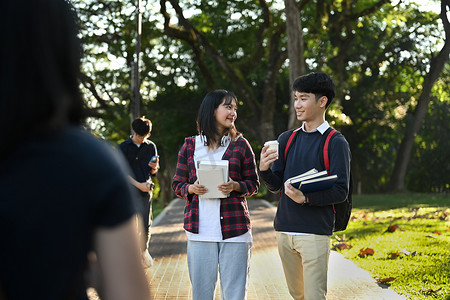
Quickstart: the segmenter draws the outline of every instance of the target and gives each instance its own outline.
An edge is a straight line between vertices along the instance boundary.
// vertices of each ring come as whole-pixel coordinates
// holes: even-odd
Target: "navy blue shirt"
[[[132,174],[130,174],[136,181],[141,182],[146,182],[150,178],[151,174],[151,167],[148,165],[152,156],[157,155],[157,150],[156,146],[153,142],[149,140],[145,140],[139,147],[134,143],[130,137],[119,145],[119,148],[124,155],[126,160],[127,160],[132,171]],[[147,195],[148,193],[143,192],[136,188],[142,195]]]
[[[333,138],[329,146],[330,158],[330,172],[338,176],[338,180],[331,189],[304,194],[308,199],[308,203],[298,204],[288,197],[284,192],[284,182],[289,178],[315,168],[319,171],[323,170],[319,155],[324,155],[319,150],[322,135],[321,131],[307,132],[299,130],[296,140],[291,146],[285,164],[283,155],[285,147],[291,131],[284,132],[278,139],[279,143],[279,157],[273,164],[271,169],[261,172],[261,178],[269,190],[275,193],[280,192],[281,196],[274,222],[275,230],[285,232],[307,233],[323,235],[331,235],[334,227],[334,213],[332,204],[345,201],[349,190],[350,162],[350,151],[349,146],[344,136],[340,134]]]

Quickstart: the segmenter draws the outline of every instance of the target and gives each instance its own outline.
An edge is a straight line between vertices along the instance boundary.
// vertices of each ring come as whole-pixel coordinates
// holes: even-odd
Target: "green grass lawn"
[[[368,271],[375,279],[394,279],[387,283],[397,292],[409,299],[450,299],[450,197],[442,195],[404,194],[395,194],[391,195],[362,195],[354,196],[352,218],[346,231],[336,234],[341,238],[345,233],[346,242],[353,248],[339,250],[345,257],[353,261],[362,268]],[[359,256],[361,249],[372,248],[375,253],[363,257]],[[332,243],[338,243],[335,235]],[[391,225],[391,231],[387,230]]]

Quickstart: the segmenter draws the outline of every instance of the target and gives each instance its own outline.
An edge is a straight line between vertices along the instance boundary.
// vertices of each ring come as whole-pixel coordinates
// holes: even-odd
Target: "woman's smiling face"
[[[222,102],[215,111],[215,117],[217,124],[217,128],[220,133],[221,133],[233,127],[235,121],[237,117],[237,104],[235,99],[234,98],[231,102],[224,99]]]

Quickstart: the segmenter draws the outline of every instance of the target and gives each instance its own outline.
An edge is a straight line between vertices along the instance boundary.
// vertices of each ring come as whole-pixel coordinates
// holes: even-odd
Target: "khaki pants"
[[[330,236],[320,235],[290,235],[278,232],[277,234],[278,242],[278,250],[282,263],[289,292],[295,300],[313,300],[326,299],[327,287],[327,281],[328,263],[330,251]]]

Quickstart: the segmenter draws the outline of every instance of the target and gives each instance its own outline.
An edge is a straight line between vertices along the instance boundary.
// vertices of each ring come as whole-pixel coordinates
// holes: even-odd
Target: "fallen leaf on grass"
[[[442,289],[442,287],[439,287],[441,288],[435,290],[431,289],[430,289],[423,291],[422,292],[426,294],[432,294],[436,293]]]
[[[374,255],[374,250],[370,248],[365,248],[360,249],[360,254],[359,252],[358,256],[363,258],[370,255]]]
[[[443,234],[439,231],[433,231],[432,233],[439,235]]]
[[[438,236],[431,234],[430,234],[425,237],[434,238],[438,238]]]
[[[380,219],[375,214],[375,213],[368,211],[361,211],[359,212],[352,212],[351,220],[354,221],[369,221],[374,222]],[[362,224],[366,224],[365,222]]]
[[[394,225],[390,225],[387,229],[386,232],[395,232],[398,228],[399,230],[399,225],[395,224]]]
[[[341,250],[348,249],[352,248],[352,245],[348,245],[350,244],[344,242],[340,243],[333,243],[332,246],[336,249]]]
[[[390,258],[394,259],[398,257],[403,253],[399,252],[392,252],[390,253],[389,254]]]
[[[337,235],[335,235],[336,240],[340,242],[344,242],[347,241],[346,235],[344,234],[343,233],[342,237],[340,237]]]
[[[419,214],[418,213],[418,209],[413,209],[413,214],[412,216],[408,218],[408,220],[420,218],[425,219],[432,219],[449,220],[450,218],[450,211],[449,209],[441,210],[437,210],[433,212],[429,212],[421,215]]]
[[[449,220],[450,218],[450,210],[446,209],[447,210],[442,211],[442,213],[438,215],[438,218],[442,220]]]
[[[410,256],[415,256],[417,252],[416,251],[410,252],[405,249],[402,249],[400,252],[403,254],[407,256],[412,255]]]
[[[394,259],[402,255],[407,256],[414,256],[416,255],[416,251],[412,252],[407,251],[406,249],[403,249],[398,252],[392,252],[388,254],[391,259]]]
[[[395,280],[396,277],[387,277],[389,278],[377,279],[375,280],[379,283],[385,283],[390,282],[394,280]]]

